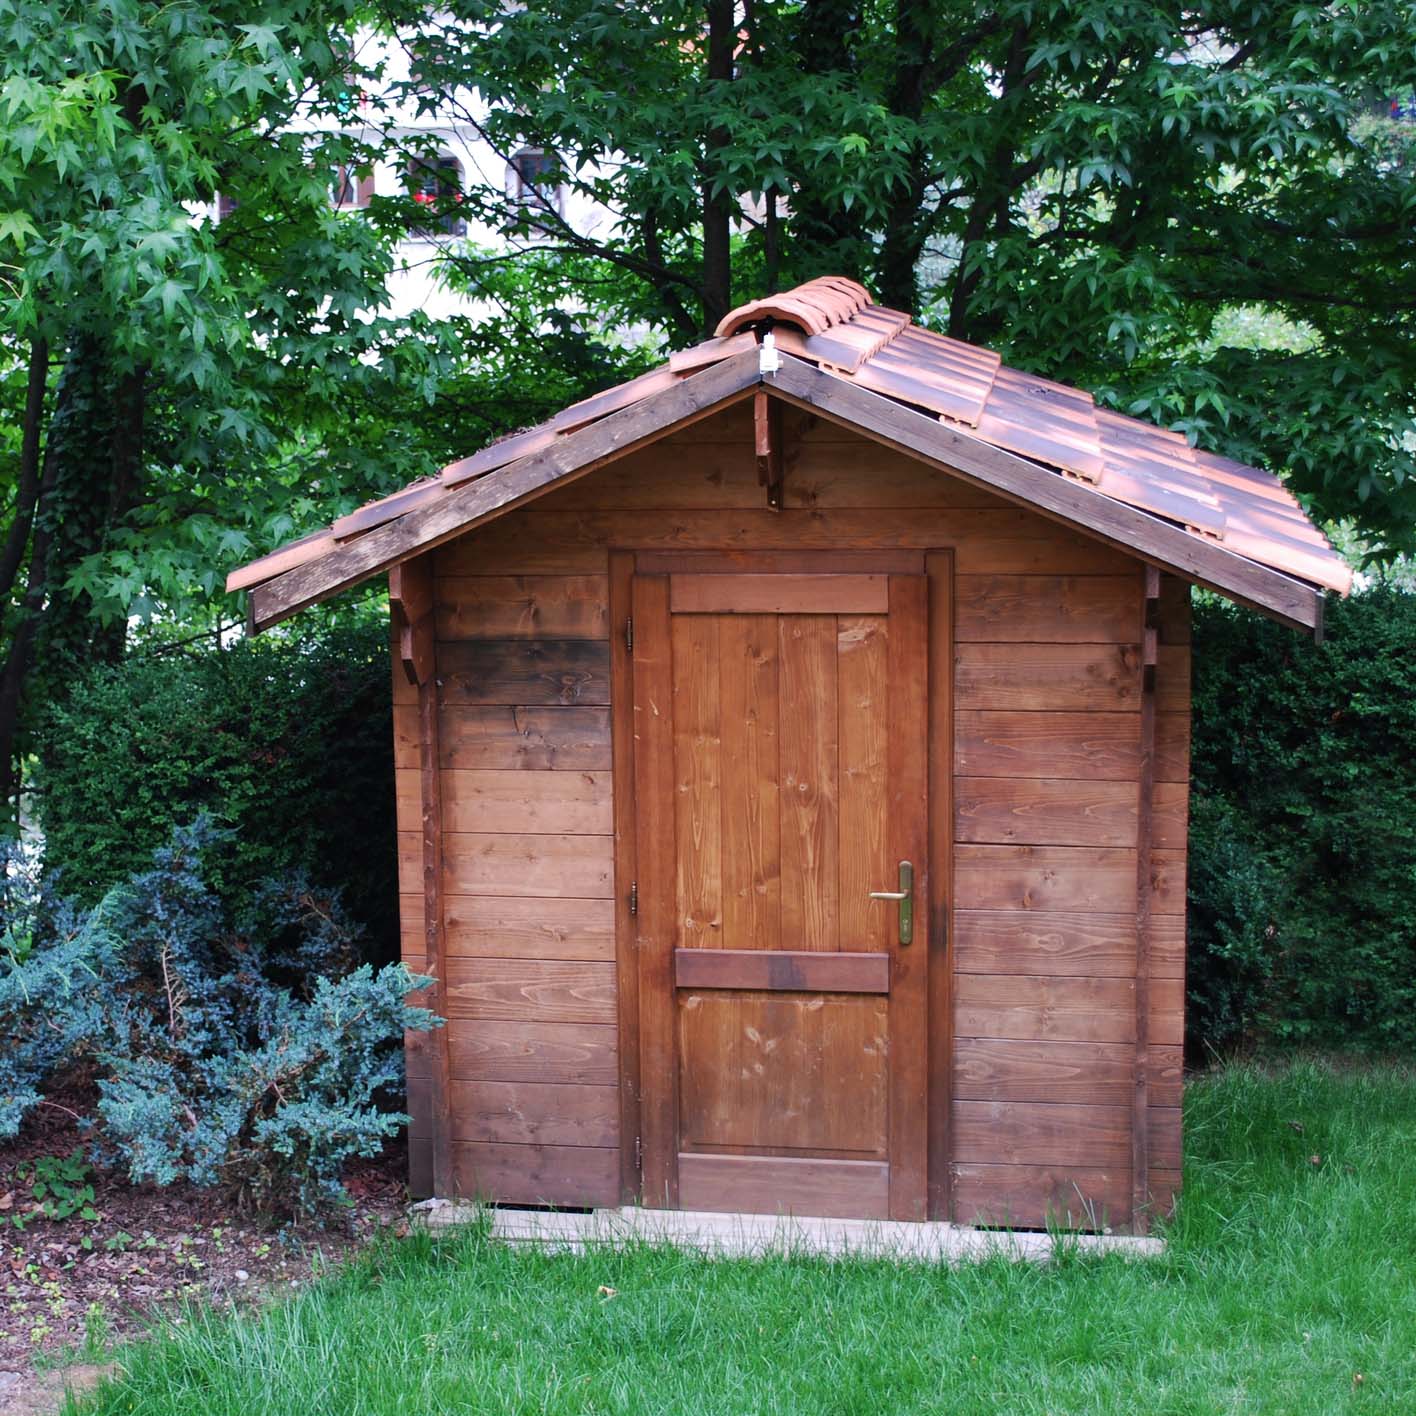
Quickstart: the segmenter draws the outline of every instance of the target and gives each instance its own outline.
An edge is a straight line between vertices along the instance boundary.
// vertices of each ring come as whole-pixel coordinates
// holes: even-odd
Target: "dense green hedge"
[[[229,848],[210,864],[208,879],[235,908],[273,876],[299,869],[320,885],[341,887],[346,909],[368,932],[371,958],[396,956],[396,844],[394,827],[388,630],[376,621],[331,626],[314,619],[293,635],[242,640],[226,650],[144,657],[139,651],[117,666],[99,668],[77,682],[44,724],[34,782],[49,868],[62,872],[61,891],[91,905],[114,883],[148,867],[155,849],[204,811],[236,832]]]
[[[1416,1048],[1416,595],[1380,588],[1329,605],[1326,640],[1321,646],[1253,614],[1215,603],[1196,604],[1190,907],[1190,1041],[1223,1048],[1253,1038],[1383,1050]]]

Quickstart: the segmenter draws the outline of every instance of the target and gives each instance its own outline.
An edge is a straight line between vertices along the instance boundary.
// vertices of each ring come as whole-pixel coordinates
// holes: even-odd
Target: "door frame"
[[[693,571],[699,573],[843,573],[922,574],[926,576],[928,664],[925,761],[928,791],[924,885],[928,892],[926,1029],[927,1132],[925,1142],[927,1217],[944,1220],[950,1213],[950,1072],[953,1032],[952,931],[954,555],[951,550],[886,549],[798,550],[791,549],[644,551],[616,547],[609,552],[609,606],[611,625],[611,711],[617,988],[621,1200],[627,1204],[643,1203],[645,1192],[641,1074],[644,1036],[641,1026],[642,964],[637,932],[647,921],[635,912],[639,869],[636,801],[641,785],[637,773],[654,770],[635,749],[633,654],[629,633],[634,576]],[[676,1208],[678,1196],[671,1189],[665,1198]],[[672,968],[672,951],[666,951],[666,967]]]

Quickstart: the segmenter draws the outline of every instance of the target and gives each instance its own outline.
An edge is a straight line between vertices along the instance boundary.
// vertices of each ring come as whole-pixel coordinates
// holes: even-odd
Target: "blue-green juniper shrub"
[[[298,874],[273,881],[236,911],[208,885],[206,862],[225,847],[230,834],[201,817],[155,853],[151,867],[111,889],[88,910],[66,903],[22,868],[7,871],[0,976],[0,1137],[11,1137],[54,1079],[82,1063],[93,1068],[97,1093],[86,1124],[94,1160],[125,1169],[132,1180],[223,1187],[241,1204],[273,1213],[310,1212],[341,1197],[340,1172],[350,1157],[374,1155],[409,1119],[390,1106],[403,1089],[402,1034],[440,1025],[428,1010],[408,1004],[407,996],[428,982],[401,966],[356,965],[360,944],[335,895],[315,890]]]

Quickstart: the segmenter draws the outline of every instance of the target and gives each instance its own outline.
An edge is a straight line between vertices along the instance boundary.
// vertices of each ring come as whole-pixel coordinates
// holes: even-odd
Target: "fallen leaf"
[[[1322,1156],[1315,1154],[1309,1156],[1309,1164],[1315,1167],[1321,1166],[1322,1162]]]
[[[617,1296],[617,1290],[607,1285],[601,1284],[597,1290],[597,1295],[605,1299],[611,1299]]]
[[[1291,1120],[1286,1124],[1294,1131],[1299,1134],[1304,1134],[1304,1125],[1299,1121]]]

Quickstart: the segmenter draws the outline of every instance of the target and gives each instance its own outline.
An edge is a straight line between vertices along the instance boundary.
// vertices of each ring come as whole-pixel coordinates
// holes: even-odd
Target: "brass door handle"
[[[910,945],[913,937],[913,866],[909,860],[899,862],[899,889],[895,891],[873,891],[868,894],[870,898],[897,902],[899,907],[899,932],[898,937],[900,945]]]

